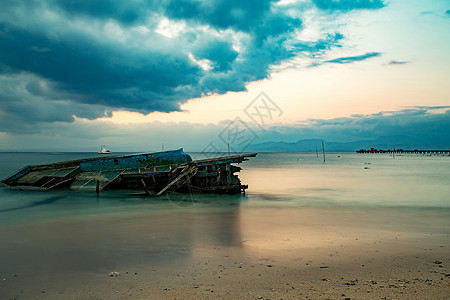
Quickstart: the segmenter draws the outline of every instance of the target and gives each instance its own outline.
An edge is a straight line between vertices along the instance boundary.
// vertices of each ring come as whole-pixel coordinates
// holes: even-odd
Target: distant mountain
[[[368,149],[373,148],[386,150],[394,148],[408,150],[419,149],[423,150],[430,149],[449,149],[450,145],[442,143],[435,143],[431,144],[422,142],[410,137],[402,136],[389,136],[385,137],[381,137],[375,140],[362,140],[350,142],[330,142],[324,141],[326,152],[353,152],[360,149]],[[250,145],[246,151],[265,152],[314,152],[317,146],[318,151],[322,151],[322,139],[304,139],[296,142],[267,142]]]

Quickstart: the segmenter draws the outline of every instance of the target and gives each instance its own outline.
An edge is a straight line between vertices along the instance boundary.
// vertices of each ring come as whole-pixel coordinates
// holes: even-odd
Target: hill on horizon
[[[386,150],[395,148],[398,149],[411,150],[415,149],[426,150],[442,150],[449,149],[450,145],[446,143],[424,143],[414,139],[414,138],[402,136],[391,136],[387,137],[381,137],[375,140],[361,140],[349,142],[335,142],[323,140],[326,152],[355,152],[356,150],[373,148]],[[317,147],[318,151],[322,151],[322,139],[303,139],[296,142],[286,142],[282,141],[276,142],[271,141],[250,145],[246,151],[265,152],[315,152]]]

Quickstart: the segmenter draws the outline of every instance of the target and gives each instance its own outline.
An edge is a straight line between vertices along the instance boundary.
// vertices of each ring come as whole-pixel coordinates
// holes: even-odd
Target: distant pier
[[[370,148],[372,149],[361,149],[356,151],[356,153],[376,153],[397,154],[424,154],[437,155],[441,155],[450,154],[450,149],[444,150],[422,150],[416,149],[412,150],[396,149],[390,149],[386,150],[380,149]]]

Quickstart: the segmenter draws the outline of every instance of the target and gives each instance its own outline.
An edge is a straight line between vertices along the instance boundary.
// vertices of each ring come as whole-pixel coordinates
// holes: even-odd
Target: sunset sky
[[[3,0],[0,15],[0,151],[95,151],[103,144],[113,151],[151,151],[184,147],[188,151],[202,151],[213,142],[217,149],[225,151],[230,129],[236,126],[253,133],[252,143],[275,141],[291,142],[312,138],[343,142],[391,136],[413,137],[430,143],[437,139],[450,142],[450,2],[446,0],[423,1],[417,0],[284,0],[280,1],[160,0],[100,1]]]

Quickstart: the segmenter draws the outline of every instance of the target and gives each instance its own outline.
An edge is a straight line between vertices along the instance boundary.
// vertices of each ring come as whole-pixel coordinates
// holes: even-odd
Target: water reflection
[[[218,246],[237,247],[241,247],[240,224],[240,202],[246,199],[240,195],[225,195],[203,194],[193,194],[189,195],[177,194],[170,195],[170,203],[180,210],[181,214],[185,214],[185,219],[188,219],[190,228],[186,228],[193,237],[193,243],[194,247],[202,247],[208,245]]]
[[[33,201],[30,204],[12,208],[4,209],[0,209],[0,213],[10,212],[11,211],[20,210],[24,209],[31,208],[43,205],[48,205],[53,203],[57,201],[66,198],[63,196],[52,196],[43,200]]]
[[[18,216],[23,220],[7,223],[3,222],[5,226],[0,227],[0,240],[9,241],[0,248],[0,263],[4,272],[39,275],[50,272],[88,271],[101,272],[124,268],[130,265],[143,265],[161,267],[184,262],[204,251],[210,251],[213,247],[226,248],[241,248],[240,207],[240,197],[221,195],[199,195],[194,204],[186,207],[177,206],[163,198],[152,198],[130,197],[120,193],[102,193],[98,196],[94,194],[79,193],[48,196],[42,199],[43,193],[28,193],[26,199],[28,204],[1,209],[1,213],[12,219]]]

